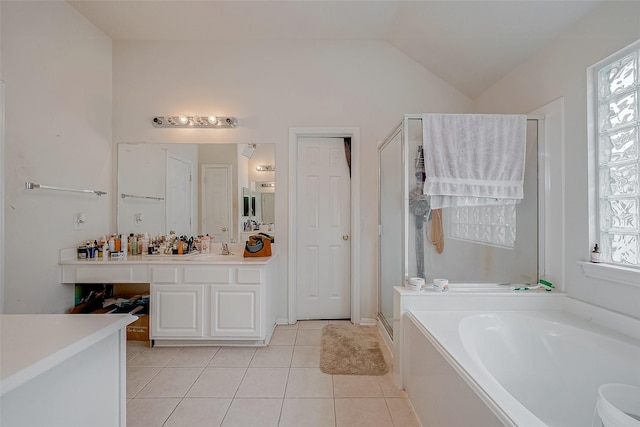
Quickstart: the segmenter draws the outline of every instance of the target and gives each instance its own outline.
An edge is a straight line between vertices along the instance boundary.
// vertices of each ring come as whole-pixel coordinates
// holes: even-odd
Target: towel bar
[[[121,198],[123,198],[123,199],[128,197],[131,198],[149,199],[156,200],[164,200],[164,198],[163,197],[145,196],[132,195],[130,194],[121,193]]]
[[[94,194],[98,196],[106,195],[107,193],[103,191],[97,190],[89,190],[75,189],[59,187],[43,185],[29,182],[26,182],[25,185],[26,189],[30,189],[29,190],[38,188],[43,189],[52,190],[65,191],[74,192],[89,193]]]

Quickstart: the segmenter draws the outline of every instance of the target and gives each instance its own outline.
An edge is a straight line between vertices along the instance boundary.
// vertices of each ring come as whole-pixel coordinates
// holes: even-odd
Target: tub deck
[[[625,382],[640,386],[640,362],[634,372],[617,372],[614,365],[623,366],[623,357],[607,353],[602,347],[613,350],[619,342],[624,356],[625,369],[634,369],[629,361],[635,357],[640,361],[640,341],[561,310],[550,310],[502,310],[491,312],[487,310],[412,310],[406,313],[402,334],[405,347],[403,353],[403,383],[419,415],[424,402],[438,395],[437,390],[424,386],[424,382],[437,383],[443,394],[440,398],[440,407],[446,407],[449,400],[456,401],[463,411],[451,407],[448,412],[459,422],[472,422],[477,426],[580,426],[591,425],[597,394],[597,384],[612,382]],[[565,347],[577,351],[564,362],[544,353],[549,350],[545,346],[553,338]],[[450,425],[442,418],[447,414],[433,415],[439,409],[432,407],[421,415],[423,425]],[[541,351],[529,346],[529,342],[537,340],[535,334],[539,334]],[[532,378],[524,379],[522,388],[512,382],[530,373]],[[522,329],[521,340],[519,330],[508,326],[513,324]],[[520,344],[525,350],[509,348]],[[481,322],[493,316],[495,322]],[[431,367],[421,367],[421,363],[435,365]],[[604,365],[601,373],[594,367]],[[554,378],[558,378],[558,384],[552,384]],[[535,390],[536,384],[545,390]],[[607,358],[611,363],[611,367],[606,366]],[[542,378],[547,370],[549,378]],[[456,391],[449,396],[445,395],[452,390]]]

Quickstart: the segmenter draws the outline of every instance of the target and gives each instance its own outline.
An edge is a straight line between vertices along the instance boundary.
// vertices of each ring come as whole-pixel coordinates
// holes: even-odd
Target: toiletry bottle
[[[120,243],[121,250],[125,256],[128,254],[128,238],[126,234],[122,234]]]
[[[103,251],[103,261],[107,261],[109,259],[110,251],[109,245],[105,242],[103,246],[102,253]]]
[[[130,255],[132,255],[132,246],[134,239],[134,234],[132,233],[130,233],[128,241],[127,252]]]
[[[598,244],[596,243],[591,254],[591,262],[594,263],[600,263],[601,261],[601,253]]]
[[[121,246],[122,240],[117,238],[117,237],[118,236],[114,237],[114,250],[112,250],[112,253],[116,253],[121,251]],[[125,252],[126,250],[126,241],[125,243]]]
[[[140,242],[139,240],[139,246],[141,243],[141,247],[139,249],[139,253],[143,254],[147,254],[149,245],[149,237],[148,233],[145,232],[141,240]]]

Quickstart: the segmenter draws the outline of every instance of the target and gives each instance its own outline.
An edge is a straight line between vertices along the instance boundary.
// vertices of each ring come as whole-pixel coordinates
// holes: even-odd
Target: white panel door
[[[298,147],[296,200],[297,206],[296,230],[297,258],[296,274],[297,278],[297,319],[327,319],[350,318],[350,205],[351,201],[349,173],[345,155],[343,138],[300,138]]]
[[[202,165],[202,234],[208,234],[213,237],[215,242],[229,242],[230,236],[230,230],[232,222],[231,201],[232,194],[231,187],[231,165],[215,164]]]
[[[271,224],[275,222],[275,193],[261,193],[261,207],[262,223]]]
[[[166,226],[166,232],[173,230],[179,235],[193,235],[191,227],[192,207],[192,200],[191,175],[192,165],[188,162],[180,159],[168,153],[167,161],[166,212],[167,223]]]

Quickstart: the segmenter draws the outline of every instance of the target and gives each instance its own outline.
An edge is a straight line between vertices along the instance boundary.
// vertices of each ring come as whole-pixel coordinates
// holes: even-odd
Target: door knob
[[[344,241],[350,240],[349,239],[349,235],[343,235],[342,237]]]
[[[224,232],[228,231],[227,230],[226,226],[225,228],[224,226],[221,231]]]

